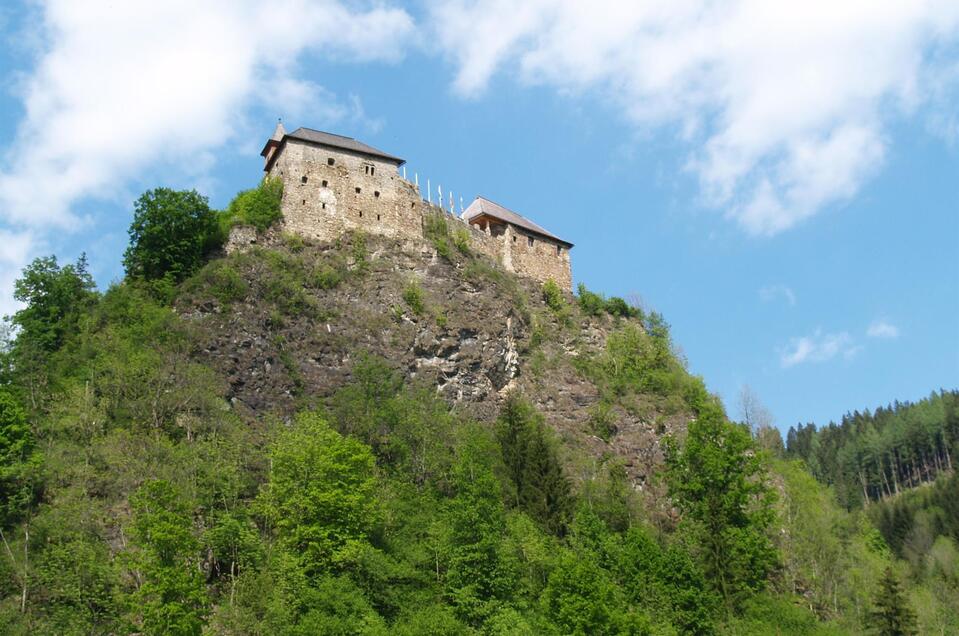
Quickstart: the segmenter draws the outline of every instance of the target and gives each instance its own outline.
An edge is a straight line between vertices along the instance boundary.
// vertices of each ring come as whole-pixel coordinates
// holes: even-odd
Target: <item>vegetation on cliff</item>
[[[954,526],[945,526],[919,572],[892,534],[878,531],[867,513],[849,512],[795,460],[775,459],[757,446],[746,426],[728,420],[720,403],[675,355],[663,318],[603,299],[569,297],[549,287],[535,295],[493,265],[454,247],[439,265],[454,280],[443,288],[400,267],[402,256],[376,252],[359,236],[331,246],[309,246],[291,237],[273,247],[216,259],[197,269],[192,255],[151,279],[132,266],[125,281],[97,293],[83,261],[61,267],[54,258],[36,260],[16,283],[20,309],[0,367],[0,532],[0,630],[5,633],[286,634],[798,634],[859,633],[876,624],[940,633],[959,629]],[[497,293],[526,331],[508,331],[470,358],[482,334],[458,321],[484,296]],[[631,446],[616,445],[647,423],[667,440],[664,455],[650,454],[648,479],[639,483]],[[128,253],[140,254],[162,218],[145,215]],[[577,412],[554,408],[566,393],[587,404]],[[921,504],[922,510],[949,506],[946,490]],[[348,375],[332,374],[326,361],[341,361]],[[564,413],[582,413],[588,421],[563,423]],[[179,282],[158,290],[168,271]],[[262,361],[249,352],[259,347],[270,354]]]

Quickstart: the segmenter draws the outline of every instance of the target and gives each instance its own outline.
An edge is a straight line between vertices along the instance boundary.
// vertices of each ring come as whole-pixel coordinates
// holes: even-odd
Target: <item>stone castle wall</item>
[[[422,237],[422,214],[417,208],[421,200],[415,188],[398,175],[395,165],[379,160],[318,147],[288,139],[268,174],[281,178],[284,185],[282,206],[285,229],[306,237],[326,241],[334,240],[350,229],[396,237]]]
[[[283,180],[283,230],[312,239],[329,242],[349,231],[361,230],[365,232],[399,238],[423,240],[424,216],[442,211],[423,200],[417,187],[400,176],[395,165],[385,161],[309,144],[288,138],[268,173]],[[544,282],[551,279],[568,291],[572,285],[569,250],[539,237],[532,237],[511,226],[497,235],[479,229],[453,215],[443,212],[454,227],[469,231],[471,249],[501,263],[506,270]],[[256,242],[255,236],[248,236],[250,228],[233,228],[227,247],[228,252]]]

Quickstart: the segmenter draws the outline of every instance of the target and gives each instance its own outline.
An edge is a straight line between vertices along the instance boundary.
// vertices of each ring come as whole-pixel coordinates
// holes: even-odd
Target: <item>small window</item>
[[[380,196],[380,192],[378,191],[374,191],[374,197],[378,198]]]
[[[371,165],[370,168],[370,175],[373,176],[375,172],[375,166]]]
[[[562,246],[557,245],[557,256],[562,255]]]
[[[301,178],[301,182],[302,184],[306,184],[308,181],[308,177],[305,175],[304,174]]]
[[[355,190],[356,194],[360,194],[361,193],[361,189],[360,187],[356,187]]]
[[[376,217],[378,222],[379,221],[381,220],[381,215],[379,214],[378,213]]]
[[[366,175],[373,176],[375,171],[375,167],[371,164],[364,164],[364,168],[365,172]]]
[[[534,241],[533,237],[527,237],[527,241],[528,247],[533,247],[534,245]]]
[[[415,208],[415,202],[411,202],[411,209],[414,208]]]
[[[512,236],[512,240],[514,243],[517,242],[517,237],[518,236],[514,235]]]
[[[335,163],[335,159],[333,158],[328,158],[328,160],[327,162],[329,166],[333,166]]]
[[[306,199],[303,199],[302,202],[303,205],[307,204],[306,203]]]
[[[326,209],[327,205],[324,201],[321,205],[322,209]]]
[[[362,219],[363,213],[362,211],[361,211],[359,211],[359,217],[361,217]]]
[[[323,188],[328,187],[328,182],[327,180],[323,180],[321,184]]]

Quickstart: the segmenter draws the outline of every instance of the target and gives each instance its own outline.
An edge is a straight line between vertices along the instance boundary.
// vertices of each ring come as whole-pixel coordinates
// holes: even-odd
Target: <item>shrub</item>
[[[566,305],[562,290],[556,282],[550,279],[543,286],[543,298],[548,307],[555,312],[560,312]]]
[[[606,307],[605,302],[602,296],[598,294],[589,291],[583,283],[580,283],[578,287],[578,303],[583,312],[590,316],[598,316],[603,312]]]
[[[411,279],[407,284],[403,293],[403,299],[414,314],[418,316],[422,315],[425,310],[424,292],[416,280]]]
[[[224,306],[245,298],[249,292],[249,287],[247,283],[229,260],[220,260],[209,264],[195,276],[183,285],[188,293],[205,289]]]
[[[619,297],[612,297],[605,301],[604,309],[608,313],[614,316],[625,318],[640,317],[640,310],[629,305],[626,301]]]
[[[589,291],[584,284],[580,283],[578,287],[578,302],[582,311],[589,316],[598,316],[605,312],[615,317],[628,318],[639,318],[644,321],[643,311],[639,308],[632,306],[620,297],[613,297],[606,299],[600,294]]]
[[[456,230],[453,236],[453,241],[455,246],[463,255],[470,255],[470,239],[469,232],[465,229],[461,228]]]
[[[595,435],[608,442],[617,433],[616,419],[615,415],[612,411],[609,404],[605,402],[600,402],[590,410],[590,428]]]
[[[448,260],[452,260],[453,250],[449,227],[444,213],[436,212],[427,215],[424,220],[424,234],[431,243],[439,255]]]
[[[369,254],[367,245],[366,236],[363,232],[355,232],[351,238],[351,253],[354,263],[354,270],[360,274],[367,273],[369,266]]]
[[[264,250],[262,254],[268,269],[268,275],[263,277],[263,297],[273,303],[275,308],[285,315],[289,316],[303,314],[312,316],[315,312],[315,301],[304,289],[302,282],[306,277],[302,261],[297,258],[282,254],[281,252]]]
[[[229,204],[223,216],[226,229],[235,225],[249,225],[254,227],[259,231],[264,231],[282,218],[281,206],[283,190],[283,181],[276,177],[265,177],[256,188],[240,192]]]
[[[284,232],[282,236],[283,243],[292,252],[297,253],[303,250],[305,246],[305,241],[300,235],[290,232]]]
[[[314,272],[312,278],[313,284],[318,288],[327,290],[335,288],[344,279],[344,274],[342,270],[325,263],[319,266]]]

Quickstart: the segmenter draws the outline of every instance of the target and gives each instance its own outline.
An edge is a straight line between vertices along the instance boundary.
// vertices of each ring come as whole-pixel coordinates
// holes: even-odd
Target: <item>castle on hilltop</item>
[[[283,181],[282,209],[284,229],[305,237],[325,241],[333,241],[347,231],[354,230],[400,238],[423,239],[426,215],[442,213],[469,232],[471,249],[495,259],[507,270],[542,282],[553,280],[567,291],[571,289],[572,281],[569,251],[574,246],[522,216],[483,197],[476,198],[459,217],[423,200],[419,188],[398,173],[405,161],[349,137],[303,128],[287,133],[281,122],[262,150],[265,173]]]

